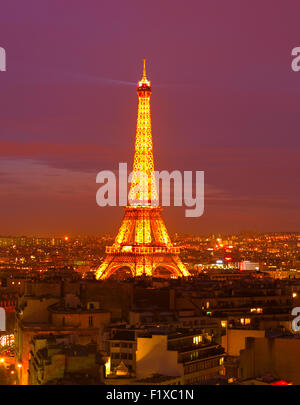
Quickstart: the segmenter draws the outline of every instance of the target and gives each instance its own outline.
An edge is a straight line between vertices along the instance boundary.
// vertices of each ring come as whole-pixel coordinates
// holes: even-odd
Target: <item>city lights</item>
[[[14,334],[9,334],[11,335],[4,335],[0,336],[0,346],[4,347],[5,346],[10,345],[14,343]]]
[[[95,401],[118,400],[139,405],[153,399],[191,399],[200,402],[262,401],[262,391],[290,401],[291,385],[300,386],[300,190],[298,186],[300,169],[298,120],[300,116],[300,1],[140,1],[28,1],[1,1],[0,22],[0,184],[0,393],[2,402],[15,402],[59,400]]]
[[[202,336],[197,336],[193,337],[193,343],[197,345],[202,342]]]
[[[277,270],[270,270],[273,256],[269,254],[271,242],[285,256],[287,240],[291,240],[291,261],[297,254],[299,235],[274,235],[262,234],[252,238],[233,235],[220,238],[225,246],[233,246],[230,256],[225,253],[223,248],[211,251],[207,247],[215,245],[215,236],[175,235],[172,247],[142,243],[115,244],[111,236],[73,238],[66,246],[64,237],[53,242],[53,238],[36,240],[10,238],[11,247],[0,246],[2,261],[7,248],[13,254],[10,260],[16,268],[10,270],[10,275],[1,279],[1,288],[13,290],[15,295],[1,295],[1,306],[17,311],[16,335],[8,332],[0,337],[1,356],[0,361],[2,371],[21,384],[37,384],[41,377],[45,381],[56,372],[54,359],[56,350],[61,351],[60,335],[52,335],[54,330],[64,330],[74,325],[77,334],[89,335],[93,341],[99,333],[98,325],[105,330],[105,349],[102,353],[104,367],[102,381],[115,381],[119,378],[135,381],[137,373],[145,373],[150,382],[154,382],[151,372],[139,365],[148,356],[161,369],[169,362],[169,353],[175,351],[179,357],[171,357],[185,366],[180,381],[188,384],[201,383],[202,373],[210,375],[214,369],[230,383],[243,383],[238,374],[241,367],[249,371],[247,357],[240,357],[239,350],[245,350],[249,355],[256,347],[241,345],[247,337],[260,340],[262,345],[267,345],[270,333],[286,336],[284,350],[286,354],[290,350],[289,339],[294,339],[290,332],[285,332],[281,325],[288,327],[290,320],[290,306],[295,306],[298,293],[298,271],[280,270],[280,279]],[[152,277],[118,282],[101,283],[93,279],[98,261],[95,251],[104,253],[107,243],[113,243],[106,248],[107,255],[117,255],[126,261],[130,255],[144,256],[143,263],[135,262],[136,272],[151,274],[154,255],[167,255],[171,248],[174,255],[179,253],[180,248],[192,276],[186,279]],[[55,284],[47,269],[51,256],[55,261],[59,254],[61,262],[59,268],[52,267],[52,274],[60,280],[71,280],[68,284],[58,282],[55,289],[65,297],[54,305],[52,296]],[[38,314],[41,307],[48,311],[41,326],[51,336],[35,334],[38,322],[27,322],[28,314]],[[114,307],[115,314],[121,314],[130,305],[129,318],[118,315],[123,323],[117,327],[111,322],[110,313],[102,308],[103,302]],[[44,344],[53,351],[53,362],[39,363],[44,376],[36,368],[36,362],[42,354],[39,350]],[[15,254],[27,259],[35,258],[30,280],[26,280],[27,270],[19,270],[20,262],[15,260]],[[167,341],[158,343],[166,351],[157,359],[151,348],[156,346],[158,337]],[[137,209],[140,213],[141,207],[128,207],[126,219],[130,222]],[[27,294],[35,291],[35,285],[40,285],[42,280],[43,290],[36,296]],[[85,297],[89,297],[89,291],[84,288],[92,288],[94,298],[86,303]],[[69,294],[71,286],[77,285],[78,295]],[[81,364],[83,353],[78,353],[78,360],[73,352],[72,357]],[[76,270],[66,269],[66,264],[73,262]],[[29,343],[20,352],[20,343],[24,341]],[[68,345],[72,345],[72,337],[65,336]],[[153,312],[153,303],[162,305]],[[283,381],[290,381],[282,370]],[[281,262],[292,263],[286,256]],[[62,355],[67,359],[69,354],[67,349]],[[267,358],[269,351],[264,349],[263,356]],[[87,287],[79,284],[88,279]],[[257,271],[255,263],[259,263],[261,271]],[[281,380],[272,378],[270,384]],[[232,257],[232,261],[228,263],[226,257]],[[241,262],[245,270],[240,271]],[[27,305],[21,305],[24,298]],[[263,254],[261,261],[256,258]],[[297,328],[292,329],[297,336]],[[275,356],[279,356],[279,352],[275,350]],[[135,238],[135,226],[132,232]]]

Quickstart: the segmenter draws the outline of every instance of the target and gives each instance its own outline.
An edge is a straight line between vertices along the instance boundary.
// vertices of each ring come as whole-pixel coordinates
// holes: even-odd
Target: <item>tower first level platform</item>
[[[122,268],[127,268],[131,276],[140,276],[144,275],[151,276],[161,274],[160,269],[164,268],[175,278],[190,275],[179,257],[180,250],[179,247],[173,246],[161,215],[161,207],[125,207],[125,214],[118,234],[113,245],[106,247],[106,258],[97,271],[98,278],[105,279],[109,277],[116,271]]]

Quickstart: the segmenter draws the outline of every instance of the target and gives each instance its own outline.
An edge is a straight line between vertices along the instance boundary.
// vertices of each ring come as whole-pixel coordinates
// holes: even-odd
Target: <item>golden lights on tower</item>
[[[163,267],[170,271],[173,277],[189,276],[189,272],[179,257],[179,248],[173,246],[161,215],[161,209],[158,205],[158,196],[154,173],[154,166],[151,119],[150,100],[152,89],[151,83],[146,77],[146,61],[144,58],[142,79],[137,83],[138,108],[133,169],[129,194],[129,204],[125,209],[125,215],[115,241],[113,245],[106,248],[107,256],[96,272],[97,279],[107,279],[113,272],[125,267],[129,268],[132,276],[146,275],[151,276],[158,268]]]
[[[133,171],[129,196],[130,205],[142,206],[157,205],[158,203],[158,198],[154,174],[153,146],[152,141],[151,115],[150,108],[150,99],[152,88],[151,83],[146,76],[146,61],[144,58],[143,75],[137,86],[137,91],[139,99],[138,106],[134,161],[133,166]]]

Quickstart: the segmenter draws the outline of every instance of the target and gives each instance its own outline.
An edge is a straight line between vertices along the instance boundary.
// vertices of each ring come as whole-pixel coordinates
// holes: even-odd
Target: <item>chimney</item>
[[[60,297],[63,298],[64,298],[65,294],[65,283],[62,279],[60,286]]]
[[[86,300],[86,285],[85,285],[82,283],[80,283],[79,296],[81,302],[84,303]]]
[[[175,310],[175,290],[172,288],[170,288],[169,291],[169,309],[171,310]]]

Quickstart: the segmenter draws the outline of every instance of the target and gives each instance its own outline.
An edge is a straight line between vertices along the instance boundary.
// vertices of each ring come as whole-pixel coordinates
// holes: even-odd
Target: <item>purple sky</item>
[[[7,51],[7,72],[0,72],[0,234],[93,234],[117,231],[122,215],[122,208],[101,208],[96,205],[95,196],[98,186],[95,181],[97,172],[103,169],[117,169],[119,162],[127,162],[132,166],[136,118],[137,98],[135,86],[141,75],[142,58],[146,56],[148,75],[152,82],[152,120],[156,170],[205,170],[205,214],[197,219],[184,218],[184,208],[165,208],[164,217],[170,231],[199,233],[218,232],[234,232],[246,229],[262,231],[300,231],[299,152],[300,74],[291,70],[291,49],[300,45],[300,1],[252,0],[184,1],[168,0],[162,1],[34,0],[19,2],[13,0],[1,5],[0,20],[0,45]]]

